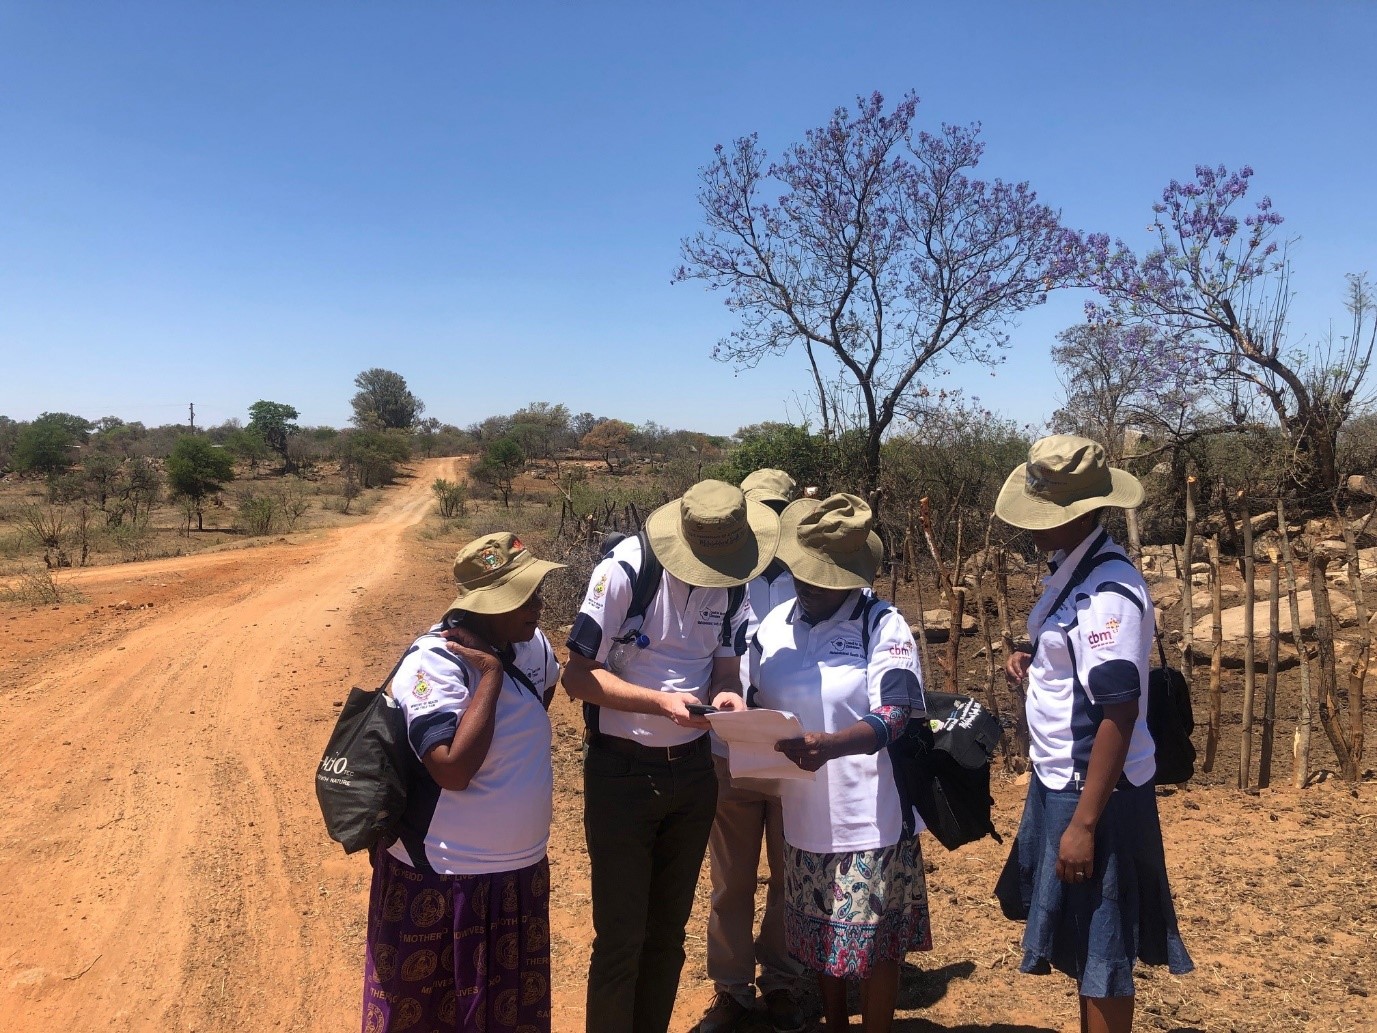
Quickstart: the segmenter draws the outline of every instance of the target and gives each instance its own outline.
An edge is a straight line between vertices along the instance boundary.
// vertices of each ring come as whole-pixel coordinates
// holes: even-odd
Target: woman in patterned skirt
[[[904,835],[905,819],[886,746],[902,732],[909,718],[924,715],[924,701],[914,642],[905,620],[870,591],[882,555],[870,508],[856,496],[835,495],[825,500],[803,498],[783,510],[778,555],[796,579],[797,602],[778,607],[763,619],[751,648],[751,704],[795,713],[807,734],[777,743],[776,748],[815,778],[781,780],[786,872],[786,943],[791,954],[818,975],[827,1031],[847,1028],[846,980],[859,980],[865,1033],[885,1033],[891,1028],[897,1000],[900,963],[907,951],[932,949],[923,864],[916,833]]]
[[[432,780],[413,788],[399,839],[373,855],[362,1022],[363,1033],[482,1031],[489,1033],[549,1033],[551,1026],[547,845],[552,807],[551,731],[546,708],[560,668],[538,624],[541,612],[540,582],[557,564],[534,558],[510,532],[480,537],[460,551],[453,567],[460,592],[443,620],[415,642],[393,679],[392,691],[406,718],[409,741]]]

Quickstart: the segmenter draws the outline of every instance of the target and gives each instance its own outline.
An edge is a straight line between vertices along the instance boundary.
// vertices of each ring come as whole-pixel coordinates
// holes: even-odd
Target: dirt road
[[[324,836],[311,786],[314,767],[349,684],[376,684],[405,642],[452,598],[448,564],[457,543],[417,535],[434,478],[457,476],[457,460],[427,461],[357,525],[243,549],[67,573],[59,583],[79,598],[54,607],[0,609],[0,871],[0,1014],[6,1033],[356,1031],[369,866],[362,856],[347,857]],[[1190,977],[1141,973],[1138,1028],[1181,1033],[1377,1031],[1368,994],[1377,992],[1377,870],[1371,865],[1376,782],[1242,793],[1221,784],[1219,775],[1160,799],[1178,909],[1198,970]],[[1018,928],[1003,920],[989,894],[1007,849],[987,840],[950,854],[926,841],[936,950],[908,958],[895,1033],[1056,1033],[1076,1015],[1073,983],[1016,973]],[[555,816],[551,839],[554,1029],[582,1031],[584,983],[591,932],[581,813],[578,710],[560,692],[550,714],[555,728]],[[686,1033],[713,993],[703,970],[706,876],[687,932],[689,956],[671,1032]],[[1002,776],[994,784],[997,827],[1016,828],[1024,789]]]
[[[0,760],[0,867],[0,996],[10,1030],[341,1030],[356,1025],[357,1001],[339,990],[357,984],[366,863],[344,857],[323,835],[311,790],[312,770],[333,718],[331,704],[362,671],[351,615],[372,592],[396,590],[411,529],[431,505],[429,485],[436,476],[453,476],[455,460],[432,460],[365,523],[292,543],[75,572],[62,585],[78,589],[88,602],[9,620],[0,665],[0,721],[8,738]]]

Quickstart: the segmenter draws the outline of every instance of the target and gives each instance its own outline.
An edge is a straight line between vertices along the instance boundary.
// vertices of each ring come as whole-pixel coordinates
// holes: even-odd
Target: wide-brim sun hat
[[[683,496],[655,510],[645,521],[645,530],[652,550],[666,570],[689,585],[708,588],[727,588],[745,584],[763,572],[774,556],[779,542],[779,518],[766,504],[747,499],[737,487],[718,480],[704,480],[691,487]]]
[[[454,562],[453,570],[459,593],[449,608],[480,614],[502,614],[516,610],[526,603],[548,573],[566,565],[537,558],[511,532],[496,532],[474,540],[460,550]]]
[[[775,502],[787,504],[793,499],[796,488],[796,481],[786,472],[778,469],[764,468],[753,471],[741,481],[741,490],[747,499],[765,503]]]
[[[846,590],[869,587],[878,573],[883,556],[883,545],[874,530],[874,515],[868,504],[857,496],[839,493],[824,499],[802,498],[787,506],[781,516],[781,536],[778,557],[797,581],[825,589]]]
[[[1061,526],[1084,514],[1103,507],[1136,508],[1144,499],[1144,490],[1138,479],[1128,472],[1108,465],[1103,447],[1093,440],[1073,435],[1055,435],[1039,439],[1030,446],[1028,462],[1020,465],[1008,476],[995,503],[995,514],[1009,525],[1028,530],[1047,530]]]

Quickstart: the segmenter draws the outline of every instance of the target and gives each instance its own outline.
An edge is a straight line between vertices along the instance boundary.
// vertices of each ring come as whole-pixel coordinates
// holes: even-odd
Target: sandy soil
[[[9,1031],[179,1030],[220,1033],[267,1029],[333,1031],[356,1029],[368,867],[362,856],[346,857],[324,836],[312,790],[312,771],[348,685],[376,683],[403,644],[449,602],[448,560],[458,543],[418,536],[433,478],[458,473],[454,459],[424,462],[364,523],[251,548],[74,572],[60,580],[84,599],[57,607],[0,609],[0,718],[9,742],[0,757],[0,862],[9,876],[0,885],[0,1013]],[[1140,985],[1140,1029],[1377,1031],[1377,838],[1377,793],[1372,782],[1246,794],[1207,782],[1161,800],[1179,910],[1199,971],[1180,979],[1152,972]],[[1017,929],[1003,920],[989,894],[1005,850],[989,840],[950,855],[928,841],[936,951],[910,957],[897,1030],[1041,1033],[1069,1028],[1075,1005],[1068,980],[1017,975]],[[578,715],[562,698],[555,704],[557,797],[552,843],[556,1030],[582,1030],[583,972],[590,938],[578,771]],[[674,1031],[687,1031],[712,994],[702,972],[705,890],[701,885]],[[999,827],[1013,831],[1021,805],[1022,787],[1002,779],[996,785]]]

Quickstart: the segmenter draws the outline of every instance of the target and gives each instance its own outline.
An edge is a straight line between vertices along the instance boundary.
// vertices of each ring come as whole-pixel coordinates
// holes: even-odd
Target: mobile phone
[[[699,703],[688,703],[684,705],[690,714],[697,716],[703,716],[718,712],[716,707],[707,704]]]

